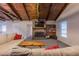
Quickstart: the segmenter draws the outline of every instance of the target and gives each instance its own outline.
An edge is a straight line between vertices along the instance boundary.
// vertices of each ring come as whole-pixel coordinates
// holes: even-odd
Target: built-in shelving
[[[47,39],[45,38],[49,39],[53,38],[52,39],[56,37],[56,25],[54,24],[48,24],[44,23],[44,27],[39,27],[35,26],[35,22],[33,25],[33,39]]]
[[[44,24],[40,24],[36,23],[38,26],[35,26],[35,22],[33,24],[33,39],[45,39],[46,33],[46,25]],[[40,26],[42,25],[42,27]]]

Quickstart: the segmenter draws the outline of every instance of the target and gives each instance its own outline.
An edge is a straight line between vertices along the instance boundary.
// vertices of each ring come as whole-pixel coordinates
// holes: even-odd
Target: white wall
[[[64,11],[57,20],[56,25],[57,23],[57,34],[58,40],[59,40],[71,46],[75,45],[79,45],[79,4],[70,4],[66,9],[65,11],[64,9]],[[68,24],[67,25],[68,30],[67,28],[68,33],[68,37],[66,38],[61,37],[60,34],[60,28],[59,23],[63,21],[63,20],[67,20]]]
[[[30,21],[18,21],[13,23],[14,32],[21,34],[25,37],[23,38],[31,38],[32,36],[32,22]]]
[[[9,21],[5,21],[7,22],[3,21],[5,22],[7,27],[6,34],[16,33],[21,34],[22,34],[22,37],[25,38],[32,38],[32,22],[30,21],[13,21],[15,22]]]

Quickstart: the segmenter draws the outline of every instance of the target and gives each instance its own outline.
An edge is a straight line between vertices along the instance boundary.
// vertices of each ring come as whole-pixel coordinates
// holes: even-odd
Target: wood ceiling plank
[[[10,18],[13,17],[17,18],[15,15],[8,11],[4,8],[1,6],[0,5],[0,10],[1,10],[9,16],[11,17],[9,18],[12,19],[14,18]]]
[[[12,10],[18,17],[21,21],[22,19],[19,14],[17,10],[15,8],[11,3],[8,3],[8,5]]]
[[[14,17],[16,17],[16,15],[8,5],[7,3],[1,3],[0,6],[1,6],[7,11],[13,14]]]
[[[3,12],[7,17],[9,17],[10,19],[15,19],[11,17],[14,17],[21,20],[29,20],[29,19],[31,20],[31,19],[46,19],[46,20],[56,20],[65,8],[66,7],[66,4],[65,3],[39,3],[39,4],[36,4],[36,3],[25,3],[23,4],[23,3],[10,3],[10,4],[8,3],[7,5],[9,6],[6,6],[8,7],[11,8],[12,11],[14,12],[15,14],[11,13],[11,12],[10,13],[8,9],[6,10],[5,8],[7,7],[2,8],[2,7],[0,9],[2,9],[4,12]],[[37,9],[37,5],[39,6],[39,9]],[[37,16],[39,14],[39,17]],[[15,15],[15,14],[17,14]],[[38,10],[38,11],[37,11]]]
[[[5,18],[6,17],[0,16],[0,20],[3,21],[10,20]]]
[[[65,3],[53,3],[51,9],[50,14],[48,20],[55,20],[57,16],[62,9],[64,7]]]
[[[22,17],[22,20],[28,20],[28,17],[26,13],[22,3],[13,3],[12,6],[14,7],[15,11],[16,13],[17,11],[17,15],[18,14],[21,19]]]
[[[35,3],[27,3],[25,4],[26,6],[27,11],[30,16],[30,19],[37,19],[37,4]]]
[[[50,12],[52,5],[53,4],[50,4],[48,10],[49,8],[46,19],[47,21],[50,13]]]
[[[50,8],[50,3],[40,3],[39,6],[39,19],[47,19],[49,10]]]
[[[8,17],[0,11],[0,16],[6,19],[7,20],[11,19]]]
[[[12,15],[10,15],[4,11],[2,10],[0,10],[0,12],[1,12],[9,18],[9,20],[13,20],[14,19],[10,16]]]
[[[64,5],[61,10],[56,17],[55,20],[57,20],[57,19],[65,9],[67,7],[68,3],[64,4]]]
[[[30,21],[30,16],[28,12],[25,4],[23,3],[24,8],[27,15]]]
[[[4,12],[1,13],[5,14],[10,20],[14,20],[13,19],[11,16]]]
[[[4,17],[0,16],[0,19],[6,19]]]

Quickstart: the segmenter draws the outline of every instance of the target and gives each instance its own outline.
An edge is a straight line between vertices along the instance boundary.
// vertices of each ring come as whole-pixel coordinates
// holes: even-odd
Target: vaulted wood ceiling
[[[3,19],[8,20],[18,20],[16,19],[21,20],[30,20],[39,19],[52,20],[56,20],[58,17],[68,4],[64,3],[38,3],[40,4],[36,3],[38,4],[34,3],[3,3],[1,4],[0,2],[0,20],[5,20]]]

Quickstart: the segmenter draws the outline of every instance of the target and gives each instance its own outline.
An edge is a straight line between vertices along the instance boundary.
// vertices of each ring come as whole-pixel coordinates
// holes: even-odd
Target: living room
[[[3,56],[44,56],[42,55],[47,56],[61,56],[68,55],[70,56],[75,55],[79,55],[78,49],[79,51],[78,44],[79,46],[78,40],[79,42],[78,37],[79,39],[78,32],[78,25],[79,19],[78,21],[79,9],[79,4],[71,3],[0,3],[0,55]]]

